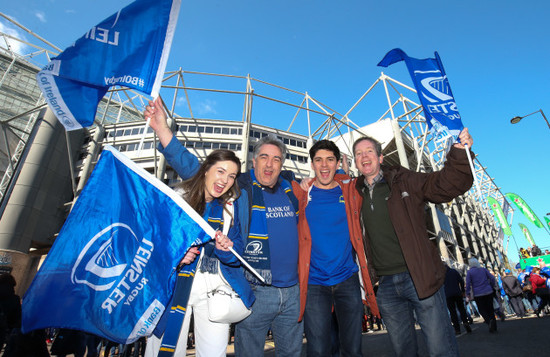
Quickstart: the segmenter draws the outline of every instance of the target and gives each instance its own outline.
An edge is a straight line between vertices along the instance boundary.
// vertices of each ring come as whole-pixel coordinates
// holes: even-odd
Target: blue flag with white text
[[[400,49],[396,48],[388,52],[385,56],[377,65],[387,67],[392,64],[404,60],[406,64],[416,89],[426,116],[426,123],[438,142],[451,140],[451,142],[456,142],[458,136],[464,127],[463,126],[460,115],[441,61],[437,52],[435,52],[435,58],[419,59],[409,57]]]
[[[169,54],[182,0],[137,0],[90,29],[85,35],[78,39],[75,43],[49,62],[37,75],[38,84],[50,108],[68,131],[93,125],[98,103],[112,86],[119,85],[139,90],[154,97],[158,95]]]
[[[67,219],[47,257],[24,297],[22,323],[24,332],[50,327],[60,327],[85,331],[117,342],[126,344],[151,334],[170,301],[174,288],[177,273],[176,267],[191,245],[198,245],[211,239],[215,233],[207,222],[186,203],[183,198],[150,174],[111,147],[107,146]]]

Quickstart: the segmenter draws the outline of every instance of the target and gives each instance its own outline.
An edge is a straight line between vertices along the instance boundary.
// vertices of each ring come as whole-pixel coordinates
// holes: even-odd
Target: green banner
[[[543,224],[540,220],[532,210],[522,198],[516,194],[512,193],[506,193],[505,196],[509,198],[517,207],[524,215],[527,218],[539,228],[543,228]]]
[[[487,199],[490,206],[492,210],[494,215],[497,219],[501,228],[506,235],[511,236],[512,232],[505,216],[500,205],[496,199],[492,197],[488,197]]]
[[[541,256],[528,258],[521,258],[520,261],[520,265],[521,269],[525,269],[526,266],[540,266],[542,267],[540,263],[543,262],[545,266],[550,266],[550,255],[545,255]]]
[[[549,228],[550,228],[550,218],[549,218],[545,216],[544,218]]]
[[[533,238],[530,232],[526,226],[524,224],[520,223],[519,224],[519,225],[526,238],[530,245],[534,245],[535,243]]]

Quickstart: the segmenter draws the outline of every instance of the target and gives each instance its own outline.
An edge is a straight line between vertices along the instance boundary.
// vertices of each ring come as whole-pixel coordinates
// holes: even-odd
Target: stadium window
[[[232,150],[236,150],[237,145],[235,144],[229,144],[229,149]]]
[[[269,135],[267,134],[269,133],[263,132],[261,133],[261,137],[265,137]]]
[[[238,131],[237,132],[237,128],[231,128],[230,132],[232,136],[233,135],[237,135]]]
[[[214,127],[214,134],[220,134],[221,132],[221,127]]]
[[[254,135],[252,135],[256,138],[261,138],[261,133],[257,131],[254,131]]]
[[[186,141],[185,143],[185,147],[188,148],[192,148],[194,147],[194,143],[190,141]]]
[[[220,148],[223,149],[228,149],[228,143],[220,143]]]
[[[240,151],[242,147],[242,145],[241,144],[237,144],[237,146],[236,150]]]
[[[195,132],[197,131],[197,127],[194,125],[189,125],[188,128],[188,132]]]
[[[118,149],[118,151],[123,152],[127,151],[127,145],[120,145]]]
[[[131,134],[131,129],[125,129],[123,135],[123,136],[127,136]]]
[[[150,142],[145,142],[144,145],[144,149],[147,149],[145,150],[153,148],[153,142],[152,142],[148,141]]]
[[[290,141],[290,145],[293,146],[297,146],[297,143],[295,139],[291,139]]]
[[[238,135],[242,135],[242,130],[240,127],[238,130]]]
[[[139,133],[139,128],[134,128],[133,130],[132,128],[131,135],[138,135]]]
[[[205,132],[210,134],[213,133],[213,127],[208,126],[206,127],[205,128]]]
[[[288,138],[284,138],[283,143],[284,141],[284,144],[288,145],[290,141],[289,140]]]
[[[195,143],[194,147],[197,148],[201,148],[203,147],[203,143],[199,141],[200,142],[195,142]]]
[[[198,132],[200,133],[204,133],[205,129],[205,127],[201,126],[198,127]]]
[[[206,149],[211,149],[212,147],[212,143],[210,142],[204,142],[203,144],[203,148]]]
[[[179,131],[183,133],[184,132],[186,132],[188,128],[187,125],[182,125],[179,127]]]
[[[223,129],[222,127],[222,134],[229,134],[229,128],[224,127]]]
[[[212,146],[213,149],[219,149],[220,147],[220,143],[213,143]]]

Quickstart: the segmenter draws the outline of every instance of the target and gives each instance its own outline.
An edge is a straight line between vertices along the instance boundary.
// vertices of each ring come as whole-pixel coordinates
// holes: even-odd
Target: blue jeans
[[[338,334],[340,353],[344,356],[362,356],[361,350],[363,309],[358,274],[354,273],[349,279],[333,286],[326,286],[309,284],[304,317],[304,328],[307,341],[307,356],[325,356],[330,357],[332,354],[331,339],[332,307],[334,306],[338,328]]]
[[[380,277],[377,299],[382,318],[386,325],[394,351],[399,356],[417,356],[418,350],[415,329],[415,315],[425,338],[429,356],[459,356],[458,347],[447,309],[445,295],[442,287],[433,295],[425,299],[419,299],[411,277],[408,272],[404,272],[388,276]]]
[[[300,305],[299,286],[297,284],[288,288],[279,288],[271,286],[265,286],[251,285],[256,298],[251,310],[251,314],[245,319],[237,324],[235,328],[235,355],[241,357],[255,357],[264,355],[265,339],[270,328],[272,332],[275,345],[275,355],[280,356],[300,356],[303,342],[303,323],[298,322]]]

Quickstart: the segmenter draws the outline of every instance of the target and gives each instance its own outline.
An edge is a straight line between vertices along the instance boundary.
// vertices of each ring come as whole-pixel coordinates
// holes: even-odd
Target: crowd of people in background
[[[543,254],[542,250],[535,244],[534,244],[526,249],[522,247],[519,250],[519,254],[521,259],[525,259],[544,255],[548,255],[550,254],[550,250],[546,249],[545,250]]]

